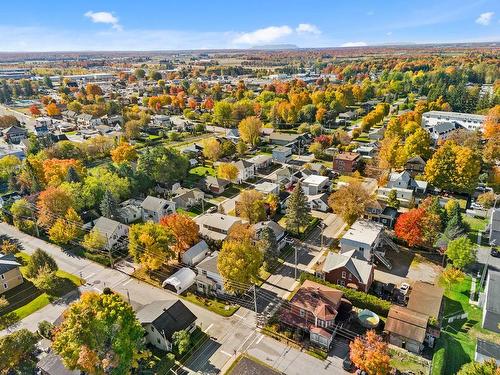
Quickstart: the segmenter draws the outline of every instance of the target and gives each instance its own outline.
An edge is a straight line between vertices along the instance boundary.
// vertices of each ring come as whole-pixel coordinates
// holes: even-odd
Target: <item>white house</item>
[[[176,208],[188,209],[201,204],[204,197],[204,193],[200,190],[196,188],[192,189],[180,188],[174,192],[175,196],[171,198],[174,203]]]
[[[203,239],[201,241],[194,245],[182,254],[181,258],[183,263],[188,265],[193,266],[202,261],[209,254],[210,250],[207,243]]]
[[[264,229],[269,228],[272,230],[276,238],[277,243],[280,250],[286,245],[285,239],[286,235],[285,231],[277,222],[270,220],[266,221],[259,222],[253,225],[254,230],[257,238],[261,238],[262,232],[263,234]]]
[[[213,240],[219,241],[223,241],[227,236],[230,230],[236,225],[242,223],[241,219],[233,216],[216,213],[208,213],[197,217],[193,219],[199,225],[200,229],[200,234],[209,238]]]
[[[279,192],[279,185],[275,183],[264,181],[264,182],[257,184],[255,184],[254,188],[255,190],[260,192],[265,195],[273,194],[278,196]]]
[[[262,155],[257,155],[249,159],[247,159],[247,161],[253,164],[254,164],[256,170],[263,169],[264,169],[268,167],[272,164],[272,158],[270,155],[266,155],[260,154]]]
[[[119,220],[125,224],[129,224],[139,220],[142,218],[142,214],[141,201],[136,199],[130,199],[121,203],[118,209]]]
[[[168,351],[172,351],[172,337],[174,333],[183,330],[193,332],[196,327],[195,323],[197,318],[180,300],[160,300],[151,303],[143,307],[136,313],[136,317],[143,327],[145,331],[145,337],[148,342],[161,350]]]
[[[159,222],[162,217],[166,216],[175,212],[175,203],[164,199],[151,196],[149,196],[141,203],[142,213],[142,217],[143,221],[150,221]]]
[[[128,235],[129,227],[126,225],[114,220],[102,216],[94,222],[94,226],[93,230],[97,231],[107,240],[106,249],[110,249],[119,242],[122,237],[127,237]]]
[[[321,194],[309,195],[306,196],[308,205],[311,210],[315,210],[319,211],[326,212],[329,210],[328,201],[328,194],[324,193],[319,193]]]
[[[255,168],[254,164],[251,163],[246,160],[240,160],[235,163],[234,164],[238,170],[238,172],[237,181],[240,183],[249,179],[255,177]]]
[[[303,180],[301,185],[303,190],[306,195],[316,195],[320,193],[328,190],[329,181],[328,177],[324,176],[317,175],[311,174]]]
[[[225,292],[223,278],[220,274],[217,267],[218,252],[214,252],[212,255],[206,258],[196,266],[197,271],[198,269],[198,274],[196,278],[196,287],[198,292],[208,295],[218,295],[227,293]]]
[[[384,228],[382,224],[376,223],[366,220],[357,220],[343,236],[340,241],[341,254],[354,250],[355,251],[354,255],[358,258],[368,260],[372,260],[372,252],[379,246]]]
[[[292,148],[284,146],[276,146],[272,151],[272,159],[275,161],[282,163],[286,163],[291,160],[292,156]]]

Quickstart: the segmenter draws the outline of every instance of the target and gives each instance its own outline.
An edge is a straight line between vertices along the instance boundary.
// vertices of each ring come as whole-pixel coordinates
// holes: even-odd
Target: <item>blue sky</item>
[[[304,47],[328,47],[366,45],[389,43],[418,43],[500,41],[500,0],[438,0],[402,1],[390,0],[381,1],[301,0],[248,0],[174,1],[124,0],[110,1],[100,0],[80,1],[24,0],[2,2],[0,9],[0,51],[143,50],[201,49],[222,48],[247,48],[256,45],[289,43]]]

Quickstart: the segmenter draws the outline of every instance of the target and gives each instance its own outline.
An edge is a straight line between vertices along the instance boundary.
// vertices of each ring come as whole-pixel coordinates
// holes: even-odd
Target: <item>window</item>
[[[305,312],[302,308],[300,311],[300,316],[303,317],[305,316]]]
[[[345,281],[343,280],[337,280],[337,284],[343,286],[345,286]]]
[[[3,273],[1,276],[2,281],[3,280],[5,279],[5,275]]]
[[[157,338],[157,343],[160,344],[160,340],[161,339]]]
[[[6,283],[3,284],[5,290],[6,289],[8,288],[8,284]]]
[[[342,271],[342,278],[345,279],[346,277],[346,272],[344,271]]]

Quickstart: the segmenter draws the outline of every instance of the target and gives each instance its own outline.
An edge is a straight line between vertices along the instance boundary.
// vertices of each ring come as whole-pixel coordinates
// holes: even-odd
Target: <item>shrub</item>
[[[344,293],[344,297],[347,299],[355,306],[362,309],[367,309],[372,311],[382,316],[387,317],[391,304],[390,302],[370,294],[334,284],[328,282],[318,278],[311,274],[303,272],[300,278],[301,282],[309,280],[340,290]]]
[[[38,323],[38,333],[43,337],[47,339],[52,340],[52,331],[53,331],[55,327],[56,326],[48,321],[44,320]]]

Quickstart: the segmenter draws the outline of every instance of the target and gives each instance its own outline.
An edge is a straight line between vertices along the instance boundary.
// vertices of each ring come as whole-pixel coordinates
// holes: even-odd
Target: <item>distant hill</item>
[[[252,46],[251,49],[266,50],[287,50],[296,49],[300,48],[296,45],[290,44],[272,44],[268,45],[260,45]]]

